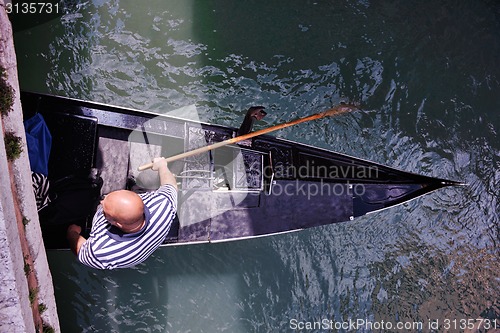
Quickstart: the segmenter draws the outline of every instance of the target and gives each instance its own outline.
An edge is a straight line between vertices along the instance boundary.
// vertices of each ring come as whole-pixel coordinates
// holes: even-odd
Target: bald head
[[[144,204],[141,198],[134,192],[125,190],[113,191],[105,197],[101,202],[106,219],[112,224],[120,228],[125,232],[130,232],[137,231],[134,229],[140,229],[144,222]]]

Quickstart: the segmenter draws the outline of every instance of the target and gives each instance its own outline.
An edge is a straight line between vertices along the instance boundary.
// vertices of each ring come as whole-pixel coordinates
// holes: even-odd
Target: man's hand
[[[157,171],[159,175],[160,179],[160,183],[161,185],[170,184],[174,186],[177,190],[177,182],[174,175],[172,174],[168,168],[166,160],[162,157],[158,157],[153,160],[153,165],[152,170]]]
[[[67,238],[71,249],[75,255],[78,255],[80,248],[82,245],[86,240],[85,238],[80,235],[82,230],[80,226],[75,224],[73,224],[68,227],[67,232]]]
[[[81,227],[79,225],[73,224],[68,227],[67,234],[73,233],[77,233],[79,236],[81,233]]]
[[[160,157],[156,157],[158,158],[154,158],[153,163],[152,171],[157,171],[161,168],[168,168],[167,163],[165,159],[166,158]]]

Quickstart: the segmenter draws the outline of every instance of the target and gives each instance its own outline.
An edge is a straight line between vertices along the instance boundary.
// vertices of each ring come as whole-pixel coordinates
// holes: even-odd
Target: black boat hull
[[[178,218],[164,244],[172,245],[227,241],[289,232],[322,225],[352,220],[356,217],[403,203],[440,188],[459,183],[406,172],[353,157],[269,136],[261,136],[235,146],[227,147],[175,163],[171,167],[180,177]],[[87,175],[93,169],[99,169],[104,182],[103,193],[125,188],[127,180],[131,175],[147,183],[151,178],[149,173],[139,174],[136,170],[139,163],[147,163],[154,155],[168,156],[233,137],[238,129],[207,124],[135,110],[59,97],[30,93],[22,93],[22,102],[26,118],[37,112],[43,115],[53,136],[53,144],[49,165],[49,178],[51,182],[73,175]],[[66,248],[64,237],[65,223],[49,223],[41,219],[46,248]],[[89,231],[92,211],[83,223]]]

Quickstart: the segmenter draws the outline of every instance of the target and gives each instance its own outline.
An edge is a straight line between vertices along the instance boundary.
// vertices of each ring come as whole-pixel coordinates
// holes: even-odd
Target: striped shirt
[[[132,267],[146,260],[164,241],[169,231],[177,209],[177,192],[174,186],[168,184],[161,186],[157,191],[139,194],[144,203],[145,224],[140,231],[133,233],[124,233],[118,228],[110,224],[106,219],[100,206],[95,214],[89,238],[82,245],[78,254],[78,260],[88,266],[99,269],[111,269]]]

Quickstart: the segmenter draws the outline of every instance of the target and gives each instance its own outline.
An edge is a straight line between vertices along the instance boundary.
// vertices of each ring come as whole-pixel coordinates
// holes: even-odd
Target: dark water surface
[[[202,120],[237,127],[249,105],[264,104],[269,112],[261,127],[322,111],[344,100],[360,101],[364,111],[280,131],[276,135],[360,157],[421,174],[464,181],[468,187],[445,189],[398,207],[344,223],[281,236],[214,245],[199,245],[160,249],[145,263],[133,269],[105,272],[88,269],[77,263],[70,252],[48,252],[55,285],[58,310],[63,332],[273,332],[382,331],[365,326],[303,330],[297,325],[330,320],[341,323],[360,319],[376,323],[423,322],[423,331],[429,331],[429,321],[459,329],[459,320],[483,318],[500,321],[499,227],[500,149],[498,134],[500,127],[500,7],[497,1],[217,1],[91,1],[65,5],[64,14],[32,27],[22,26],[15,33],[21,88],[164,113],[185,105],[196,104]]]

